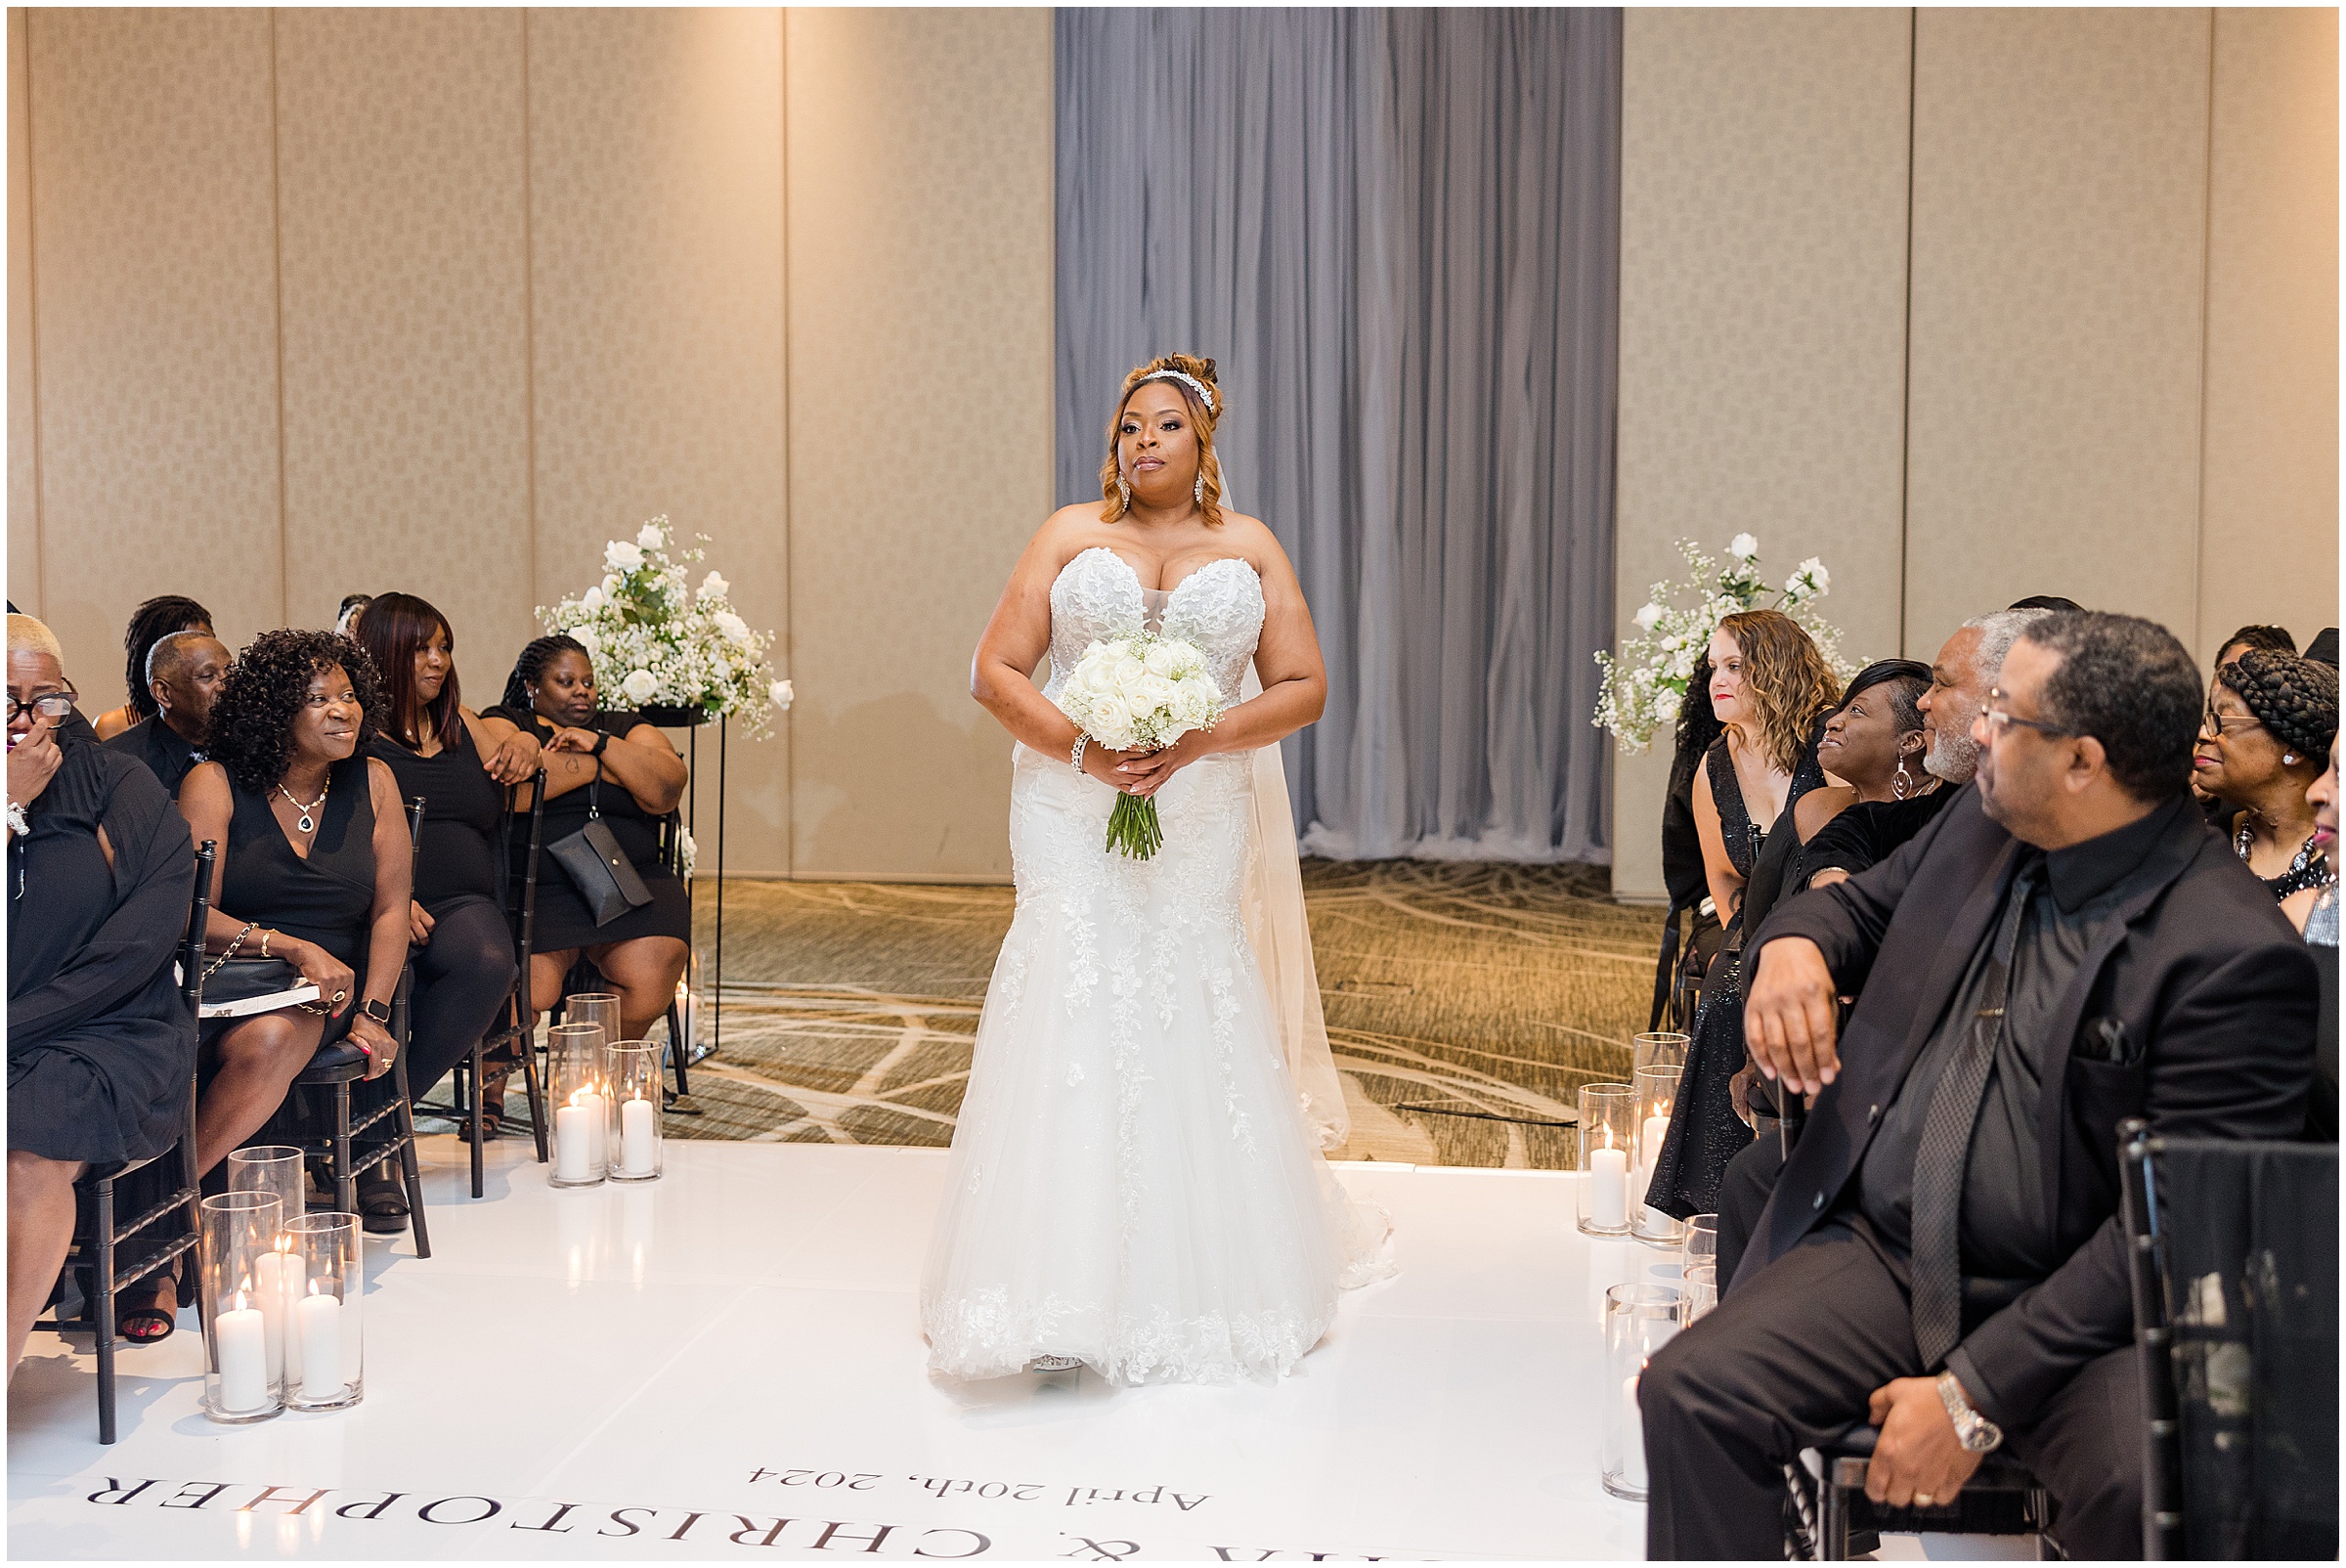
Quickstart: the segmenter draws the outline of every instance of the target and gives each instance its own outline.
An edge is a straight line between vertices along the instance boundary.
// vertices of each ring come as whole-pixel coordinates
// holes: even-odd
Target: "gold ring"
[[[332,1003],[338,1006],[346,1000],[348,995],[347,991],[338,989],[331,998]]]
[[[1927,1508],[1934,1506],[1936,1502],[1932,1494],[1924,1493],[1916,1493],[1913,1498],[1913,1503],[1915,1506]]]

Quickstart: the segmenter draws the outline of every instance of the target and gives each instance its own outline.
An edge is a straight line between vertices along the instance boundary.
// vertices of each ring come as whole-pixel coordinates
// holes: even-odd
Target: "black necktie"
[[[2033,863],[2020,871],[2008,894],[2007,911],[1992,951],[1979,1008],[1933,1092],[1917,1153],[1910,1223],[1911,1309],[1917,1346],[1926,1370],[1935,1369],[1961,1338],[1960,1215],[1971,1139],[2004,1024],[2011,966],[2022,918],[2040,871]]]

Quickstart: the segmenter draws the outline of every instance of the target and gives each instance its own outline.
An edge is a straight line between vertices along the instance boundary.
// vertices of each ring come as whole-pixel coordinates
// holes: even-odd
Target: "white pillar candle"
[[[235,1298],[236,1308],[217,1314],[214,1328],[219,1364],[221,1407],[225,1413],[240,1415],[257,1412],[271,1405],[269,1390],[270,1373],[268,1337],[262,1311],[245,1305],[247,1297],[239,1292]]]
[[[301,1346],[293,1326],[293,1312],[304,1293],[305,1271],[302,1257],[289,1251],[274,1251],[262,1254],[256,1266],[255,1288],[257,1310],[262,1314],[271,1375],[284,1379],[288,1385],[299,1381],[302,1368]]]
[[[296,1315],[297,1335],[305,1371],[301,1386],[304,1398],[311,1401],[325,1401],[340,1397],[346,1385],[341,1374],[341,1302],[331,1294],[313,1293],[300,1298]]]
[[[591,1111],[588,1123],[590,1174],[607,1174],[610,1168],[609,1140],[610,1102],[603,1094],[590,1092],[584,1105]]]
[[[557,1178],[567,1182],[589,1181],[596,1172],[593,1157],[602,1111],[600,1099],[583,1091],[573,1095],[571,1103],[556,1109],[555,1125]]]
[[[1628,1160],[1624,1151],[1604,1146],[1590,1151],[1591,1211],[1593,1224],[1607,1228],[1617,1228],[1627,1224],[1626,1188]]]
[[[654,1171],[657,1143],[657,1111],[648,1100],[638,1097],[624,1102],[621,1107],[621,1161],[622,1173],[630,1176],[648,1176]]]
[[[1646,1118],[1642,1125],[1638,1152],[1640,1170],[1636,1196],[1639,1202],[1645,1203],[1653,1171],[1658,1160],[1669,1126],[1669,1113],[1665,1111]]]

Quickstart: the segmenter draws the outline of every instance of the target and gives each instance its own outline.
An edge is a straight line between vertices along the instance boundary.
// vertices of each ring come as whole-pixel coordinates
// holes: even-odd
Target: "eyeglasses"
[[[2216,710],[2211,702],[2203,711],[2204,732],[2218,736],[2242,734],[2255,729],[2264,727],[2262,721],[2252,717],[2235,717],[2228,721],[2227,718]]]
[[[2066,737],[2075,735],[2075,731],[2039,720],[2015,716],[1996,705],[2008,697],[2000,689],[1990,687],[1987,703],[1982,706],[1980,713],[1988,727],[1991,744],[2011,726],[2018,725],[2036,730],[2048,736]]]
[[[21,701],[11,695],[8,700],[10,720],[27,712],[53,719],[62,719],[73,711],[77,692],[68,684],[64,691],[39,693],[28,700]]]

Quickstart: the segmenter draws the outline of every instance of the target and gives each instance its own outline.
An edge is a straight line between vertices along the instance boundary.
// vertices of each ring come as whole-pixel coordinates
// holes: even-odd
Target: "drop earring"
[[[1912,784],[1903,757],[1899,757],[1893,780],[1893,798],[1901,802],[1909,796]]]
[[[1194,497],[1197,504],[1202,505],[1203,496],[1203,484],[1202,469],[1200,468],[1194,486]]]
[[[1119,499],[1120,510],[1129,511],[1130,507],[1130,486],[1120,473],[1116,482]]]
[[[2284,753],[2283,762],[2285,765],[2296,765],[2298,759],[2295,753]]]

